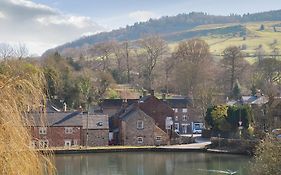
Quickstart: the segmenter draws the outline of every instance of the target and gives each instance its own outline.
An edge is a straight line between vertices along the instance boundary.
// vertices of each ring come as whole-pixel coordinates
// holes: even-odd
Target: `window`
[[[76,139],[73,140],[73,145],[76,146],[78,145],[78,140]]]
[[[73,132],[73,127],[65,127],[65,134],[72,134]]]
[[[137,129],[143,129],[144,128],[144,124],[142,120],[138,120],[137,123]]]
[[[178,116],[175,116],[175,121],[178,121]]]
[[[183,115],[182,119],[183,121],[187,121],[187,115]]]
[[[143,143],[143,137],[137,137],[137,143],[139,144]]]
[[[66,147],[70,147],[71,145],[71,140],[65,140],[64,143],[65,148]]]
[[[49,144],[48,140],[39,140],[39,148],[42,148],[40,149],[44,148],[48,148]]]
[[[32,141],[30,146],[32,147],[30,148],[36,148],[36,141],[34,140]]]
[[[96,125],[100,127],[103,126],[103,122],[101,121],[99,122],[97,122]]]
[[[187,108],[183,108],[182,111],[183,113],[187,113]]]
[[[47,128],[45,127],[39,127],[39,134],[42,135],[46,135],[47,133]]]
[[[156,141],[161,141],[161,136],[156,136]]]
[[[179,123],[175,123],[175,131],[178,132],[179,132]]]
[[[178,111],[178,109],[177,108],[173,108],[174,112],[177,113]]]

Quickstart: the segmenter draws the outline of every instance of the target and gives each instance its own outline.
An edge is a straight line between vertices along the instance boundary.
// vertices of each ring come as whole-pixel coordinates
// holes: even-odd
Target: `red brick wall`
[[[49,144],[49,147],[63,147],[65,144],[64,140],[72,140],[72,142],[75,140],[77,140],[77,144],[80,145],[82,144],[81,140],[81,136],[82,128],[80,127],[73,127],[73,133],[71,134],[66,134],[65,131],[65,127],[56,126],[54,127],[47,127],[47,134],[39,134],[39,127],[32,127],[31,130],[32,135],[34,140],[38,141],[39,140],[48,140]],[[38,143],[37,144],[38,146]]]
[[[142,110],[148,115],[154,119],[156,123],[156,125],[164,131],[166,131],[165,124],[166,117],[174,117],[174,112],[172,108],[171,108],[166,104],[160,100],[153,96],[152,96],[144,102],[139,104],[141,110]]]

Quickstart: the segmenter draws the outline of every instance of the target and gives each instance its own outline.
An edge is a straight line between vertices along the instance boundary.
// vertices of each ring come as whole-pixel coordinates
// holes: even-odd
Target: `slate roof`
[[[121,107],[124,102],[124,99],[103,99],[101,103],[100,102],[100,106],[104,108],[111,107]],[[136,102],[140,99],[127,99],[127,104],[130,105],[134,103],[138,103]]]
[[[88,125],[88,129],[109,129],[108,116],[109,115],[94,115],[90,114],[88,118]],[[84,129],[86,129],[87,127],[87,114],[84,114],[82,118],[83,128]]]
[[[74,111],[76,112],[71,112],[67,113],[63,112],[59,112],[53,113],[55,112],[49,113],[47,113],[43,115],[39,113],[31,113],[29,117],[33,126],[82,126],[82,115],[80,111]]]
[[[118,119],[125,120],[130,117],[133,116],[131,115],[137,112],[142,113],[144,115],[150,117],[138,107],[137,104],[133,104],[131,105],[126,108],[124,113],[118,116],[120,118]]]
[[[31,126],[59,126],[68,127],[66,126],[73,127],[75,126],[82,127],[85,129],[87,128],[87,115],[86,113],[82,113],[79,111],[74,111],[76,112],[71,112],[67,113],[63,112],[59,112],[53,113],[55,112],[49,113],[44,113],[46,114],[42,115],[39,113],[30,113],[28,117],[31,122]],[[90,114],[88,120],[88,125],[89,129],[108,129],[109,127],[108,120],[108,116],[106,115],[98,115]]]
[[[166,102],[171,108],[184,108],[191,104],[191,102],[192,104],[191,99],[187,99],[185,98],[183,99],[167,99],[162,101]]]

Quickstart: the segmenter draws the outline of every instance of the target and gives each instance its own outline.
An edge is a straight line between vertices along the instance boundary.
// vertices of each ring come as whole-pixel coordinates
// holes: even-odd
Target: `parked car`
[[[202,134],[202,130],[204,129],[204,124],[201,122],[192,122],[192,130],[193,134]]]

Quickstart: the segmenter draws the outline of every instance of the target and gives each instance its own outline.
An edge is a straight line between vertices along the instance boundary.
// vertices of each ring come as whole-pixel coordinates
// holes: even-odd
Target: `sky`
[[[25,44],[31,54],[40,55],[46,50],[65,43],[79,38],[83,36],[93,34],[104,31],[108,31],[129,25],[152,18],[156,19],[162,16],[172,16],[181,13],[188,13],[193,11],[200,12],[204,12],[215,15],[223,15],[251,13],[281,9],[281,0],[0,0],[0,43],[9,43],[12,45]]]

